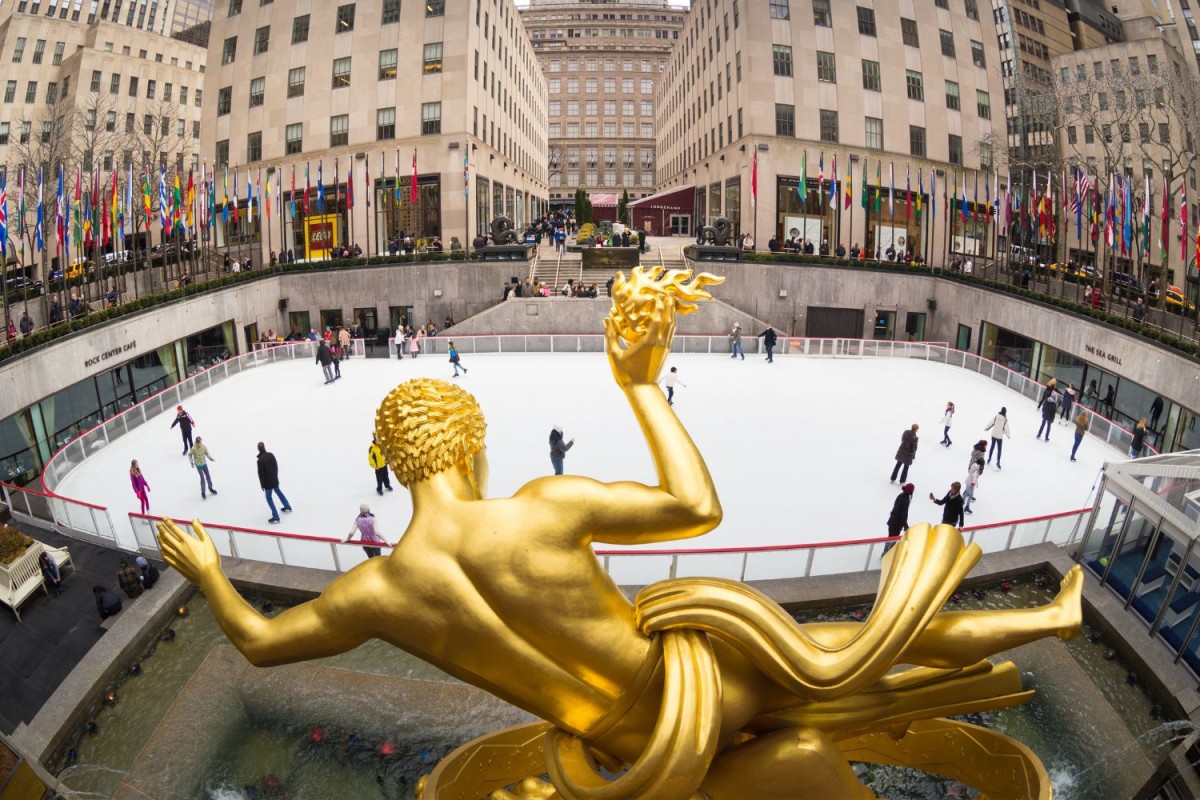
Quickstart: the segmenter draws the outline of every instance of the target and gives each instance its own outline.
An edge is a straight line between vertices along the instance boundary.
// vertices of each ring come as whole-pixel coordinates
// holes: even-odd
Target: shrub
[[[15,529],[5,525],[0,525],[0,564],[10,564],[26,552],[28,547],[33,544],[33,540]]]

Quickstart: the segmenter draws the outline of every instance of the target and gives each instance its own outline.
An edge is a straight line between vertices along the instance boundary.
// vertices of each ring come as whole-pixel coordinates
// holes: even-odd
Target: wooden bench
[[[52,548],[35,541],[23,555],[5,567],[0,567],[0,602],[11,607],[19,623],[20,621],[19,607],[39,587],[49,596],[38,558],[44,551],[62,571],[65,566],[72,565],[71,557],[67,548]]]

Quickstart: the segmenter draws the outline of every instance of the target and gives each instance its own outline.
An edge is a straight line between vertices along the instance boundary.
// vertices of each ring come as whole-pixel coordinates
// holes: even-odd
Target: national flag
[[[102,188],[101,197],[97,200],[100,213],[100,242],[103,247],[107,248],[110,244],[110,221],[109,213],[112,197],[111,191],[108,202],[104,201]]]
[[[1144,181],[1143,209],[1142,232],[1142,240],[1141,251],[1144,257],[1148,257],[1150,249],[1150,230],[1151,208],[1151,184],[1149,174],[1144,174]]]
[[[992,192],[985,176],[985,208],[986,222],[990,224],[993,212],[992,197]]]
[[[752,163],[751,188],[751,197],[752,207],[756,207],[758,191],[758,175],[757,152],[757,148],[755,148]]]
[[[964,174],[963,187],[963,193],[960,199],[960,213],[962,221],[965,224],[968,220],[968,205],[966,195],[966,189],[965,176]]]
[[[395,157],[394,172],[394,199],[396,204],[398,205],[401,199],[400,168],[400,155],[399,148],[397,148]]]
[[[1124,224],[1123,233],[1122,252],[1127,255],[1134,246],[1132,220],[1132,210],[1133,206],[1132,189],[1132,180],[1125,181],[1124,205]]]
[[[868,211],[868,188],[867,165],[867,159],[865,157],[863,161],[860,192],[861,196],[860,198],[861,206],[864,211]]]
[[[802,203],[805,207],[807,203],[808,188],[807,183],[808,179],[807,174],[807,152],[806,148],[802,155],[801,174],[797,190],[801,198]]]
[[[978,201],[978,173],[976,170],[973,174],[974,179],[973,182],[972,205],[971,214],[972,220],[977,220],[980,215],[980,211]],[[964,187],[964,195],[965,193],[965,185]],[[986,179],[985,181],[985,188],[986,186]]]
[[[8,235],[7,202],[6,171],[0,171],[0,256],[7,256],[7,251]]]
[[[1111,248],[1115,243],[1115,229],[1116,225],[1115,214],[1115,174],[1110,172],[1110,180],[1106,199],[1105,210],[1105,244]]]
[[[351,160],[347,178],[347,196],[346,203],[348,211],[352,211],[354,207],[354,192],[353,169],[353,160]]]
[[[82,249],[83,239],[82,209],[81,209],[83,197],[82,192],[83,180],[82,176],[81,165],[77,165],[77,174],[75,182],[75,189],[74,206],[71,214],[67,215],[72,218],[71,237],[77,250]]]
[[[323,160],[319,160],[317,175],[317,214],[324,214],[324,199],[323,168]]]
[[[229,212],[228,177],[228,169],[227,164],[224,166],[223,183],[222,218],[223,223],[228,225],[230,217]]]
[[[19,170],[18,175],[18,206],[17,235],[23,252],[24,241],[23,240],[26,230],[26,223],[25,219],[26,213],[25,190],[25,167],[22,165]]]
[[[874,199],[875,211],[878,215],[881,211],[881,162],[877,162],[876,179],[875,184]]]
[[[823,197],[824,191],[824,178],[823,155],[823,150],[819,153],[818,176],[818,195]]]
[[[374,192],[373,185],[369,173],[369,158],[364,160],[364,202],[367,209],[371,207],[372,196]],[[381,152],[381,170],[383,166],[383,158]]]
[[[238,167],[235,165],[235,170],[233,184],[233,195],[231,201],[231,207],[230,211],[232,222],[235,226],[239,224],[240,220],[240,206],[237,191],[239,179],[238,176]]]
[[[889,201],[889,214],[894,216],[894,166],[893,162],[889,162],[889,193],[888,197]]]
[[[310,175],[310,164],[306,160],[305,169],[305,187],[302,202],[302,210],[305,216],[308,216],[310,208],[309,201],[309,196],[311,188]]]
[[[853,170],[852,163],[847,170],[844,191],[844,209],[848,209],[851,207],[853,198]],[[865,172],[865,163],[864,170]]]
[[[906,167],[906,191],[905,214],[906,221],[911,219],[912,213],[911,171],[911,167],[909,163]]]
[[[931,168],[931,182],[929,196],[929,204],[931,227],[936,220],[936,171]]]
[[[1005,219],[1004,224],[1006,229],[1011,227],[1013,216],[1012,189],[1013,187],[1011,175],[1011,169],[1008,169],[1006,173],[1005,200]]]
[[[295,164],[293,164],[291,171],[290,192],[289,196],[290,214],[292,219],[295,220],[296,216],[296,205],[295,196],[296,192],[295,177]]]
[[[247,224],[252,225],[254,217],[254,210],[255,194],[252,179],[251,171],[248,167],[247,174],[247,211],[246,218]]]
[[[1181,181],[1180,196],[1180,206],[1179,219],[1181,227],[1181,261],[1185,266],[1188,262],[1187,254],[1188,234],[1189,230],[1188,221],[1188,204],[1186,194],[1186,182]]]
[[[195,232],[194,205],[195,205],[195,188],[193,172],[189,169],[188,178],[186,200],[186,213],[185,220],[186,226],[184,232],[185,238],[190,232],[193,236]]]
[[[176,167],[172,189],[172,214],[173,230],[176,232],[183,232],[184,225],[183,192],[178,168]]]
[[[412,171],[409,196],[411,205],[416,205],[418,196],[418,180],[417,157],[417,149],[414,147],[412,159]]]
[[[274,169],[268,169],[266,187],[266,217],[269,222],[272,216],[272,193],[271,180]]]
[[[340,210],[340,157],[335,155],[335,172],[334,185],[335,196],[333,206],[333,211],[336,215]]]
[[[1160,240],[1160,259],[1165,259],[1167,256],[1169,237],[1169,217],[1168,180],[1164,175],[1162,199]]]
[[[123,228],[118,234],[118,220],[120,217],[121,208],[119,184],[117,171],[113,170],[112,179],[110,203],[110,216],[109,223],[110,227],[109,236],[110,242],[123,237]]]
[[[915,212],[918,223],[921,221],[923,212],[923,197],[925,190],[923,180],[923,170],[919,167],[918,176],[918,191],[915,200]]]
[[[950,225],[951,215],[958,208],[957,181],[957,172],[952,172],[952,192],[950,198],[946,203],[947,219],[947,224]]]
[[[464,182],[464,196],[469,202],[470,173],[469,166],[469,158],[470,148],[468,142],[463,142],[463,151],[464,155],[463,160]],[[369,173],[369,160],[364,163],[367,172]]]
[[[165,165],[160,165],[160,182],[159,193],[160,215],[161,224],[165,235],[170,230],[170,211],[166,185],[165,170]]]
[[[43,170],[39,164],[38,177],[38,188],[35,221],[35,244],[36,252],[41,253],[43,249],[43,223],[44,219],[43,196]]]
[[[64,166],[60,164],[58,172],[56,203],[56,251],[61,253],[66,242],[64,198]],[[39,191],[39,205],[40,203],[40,189]]]
[[[831,158],[831,176],[829,198],[829,205],[831,209],[836,210],[837,206],[837,185],[838,181],[836,155],[835,153]]]

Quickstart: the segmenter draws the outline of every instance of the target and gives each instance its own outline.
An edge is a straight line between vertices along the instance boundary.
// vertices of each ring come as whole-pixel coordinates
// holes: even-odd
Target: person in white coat
[[[984,430],[991,430],[991,445],[989,450],[987,462],[990,466],[993,453],[996,457],[996,466],[997,470],[1001,469],[1003,438],[1011,438],[1006,407],[1002,407],[999,412]]]
[[[944,427],[944,434],[941,444],[948,447],[952,445],[949,435],[949,431],[951,427],[953,416],[955,412],[955,407],[953,402],[948,401],[946,407],[943,418],[942,423]]]

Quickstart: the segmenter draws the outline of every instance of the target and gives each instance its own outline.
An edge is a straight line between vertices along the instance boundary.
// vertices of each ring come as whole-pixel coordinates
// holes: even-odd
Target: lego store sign
[[[327,255],[329,250],[338,246],[337,233],[337,215],[318,215],[304,219],[306,250],[306,259],[322,258]]]

